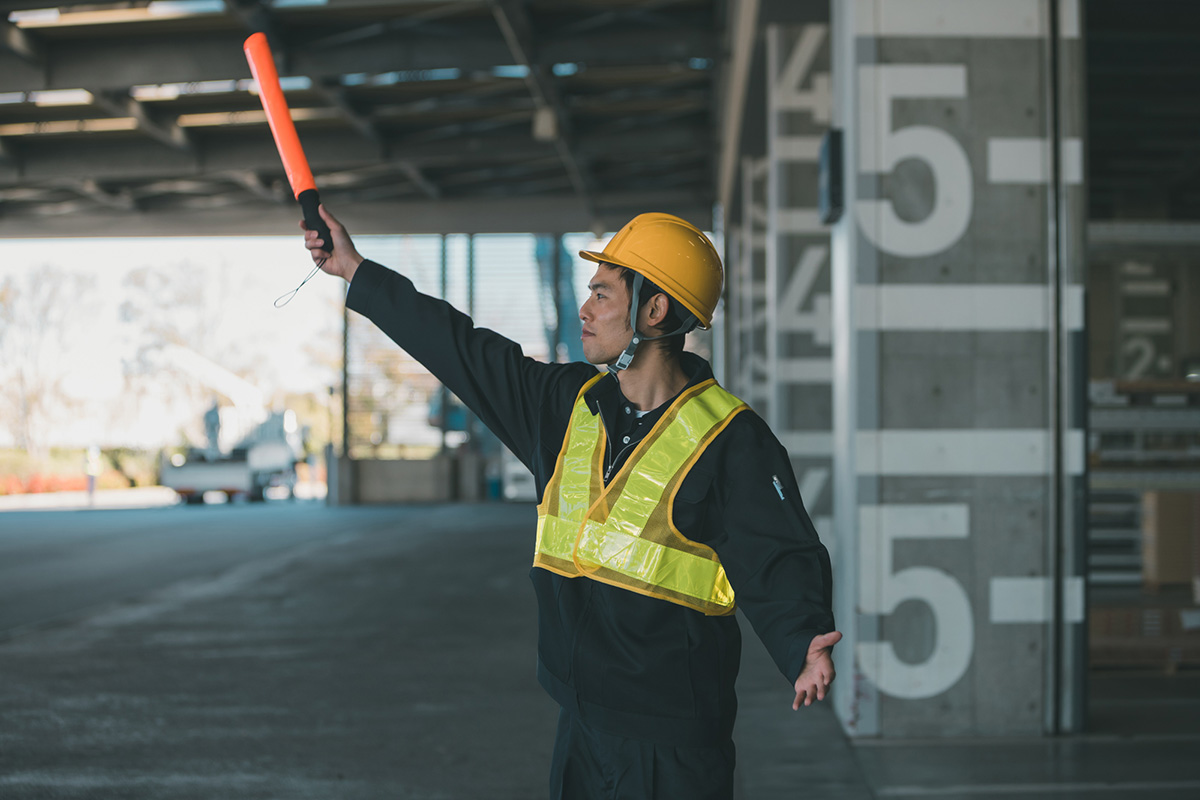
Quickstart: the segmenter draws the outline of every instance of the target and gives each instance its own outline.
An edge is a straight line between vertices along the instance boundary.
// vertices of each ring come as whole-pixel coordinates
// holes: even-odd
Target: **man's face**
[[[630,295],[619,270],[607,264],[600,264],[589,284],[589,296],[580,309],[580,317],[582,324],[582,344],[585,357],[588,362],[597,365],[614,363],[632,338],[632,330],[629,325]]]

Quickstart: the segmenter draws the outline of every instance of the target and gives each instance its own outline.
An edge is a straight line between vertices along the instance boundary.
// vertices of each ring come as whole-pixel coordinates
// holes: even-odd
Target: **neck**
[[[688,380],[679,359],[665,355],[659,347],[649,342],[640,346],[630,366],[616,375],[623,395],[639,411],[653,410],[671,399],[686,387]]]

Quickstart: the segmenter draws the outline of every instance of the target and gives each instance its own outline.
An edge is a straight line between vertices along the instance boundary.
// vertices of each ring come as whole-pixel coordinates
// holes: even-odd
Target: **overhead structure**
[[[295,227],[296,214],[240,47],[249,32],[263,31],[271,42],[285,92],[324,201],[355,221],[356,232],[611,230],[644,209],[668,210],[708,227],[715,198],[716,88],[724,3],[714,0],[160,0],[87,4],[73,0],[0,0],[0,236],[286,233]]]

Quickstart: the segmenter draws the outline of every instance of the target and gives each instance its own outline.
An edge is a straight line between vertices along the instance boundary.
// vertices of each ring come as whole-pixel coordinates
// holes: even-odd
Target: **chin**
[[[584,347],[584,359],[589,363],[598,366],[603,366],[615,362],[616,357],[606,357],[603,353],[598,353],[595,349]]]

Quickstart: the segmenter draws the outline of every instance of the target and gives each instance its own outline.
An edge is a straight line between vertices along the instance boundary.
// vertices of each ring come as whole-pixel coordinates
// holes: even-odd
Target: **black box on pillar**
[[[820,221],[827,225],[835,223],[840,219],[844,208],[842,131],[838,129],[830,129],[823,135],[819,150],[818,208]]]

